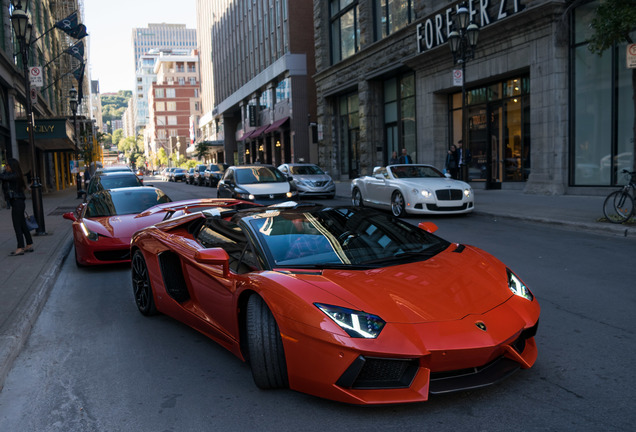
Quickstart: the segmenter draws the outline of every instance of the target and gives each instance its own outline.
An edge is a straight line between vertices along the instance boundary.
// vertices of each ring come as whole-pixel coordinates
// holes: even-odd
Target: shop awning
[[[64,118],[57,119],[36,119],[34,130],[34,142],[36,147],[43,151],[75,151],[76,147],[73,138],[73,128],[71,123]],[[29,141],[26,119],[15,119],[16,133],[16,140]]]
[[[249,137],[251,139],[255,139],[265,132],[265,131],[269,126],[270,125],[266,125],[258,128],[251,133]]]
[[[285,117],[276,121],[267,127],[264,131],[264,133],[267,133],[275,131],[285,124],[289,119],[289,117]]]

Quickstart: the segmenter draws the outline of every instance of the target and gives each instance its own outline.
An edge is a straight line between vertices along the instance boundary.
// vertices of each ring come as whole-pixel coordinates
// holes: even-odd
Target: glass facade
[[[340,96],[337,102],[338,112],[340,168],[341,174],[353,178],[358,177],[360,172],[359,113],[359,101],[357,92],[351,94]]]
[[[573,32],[571,52],[572,64],[571,88],[572,120],[570,151],[571,158],[570,183],[574,186],[606,186],[625,183],[626,179],[620,172],[624,169],[633,170],[633,141],[634,107],[631,77],[632,71],[626,67],[626,43],[606,50],[601,56],[590,52],[587,43],[592,34],[590,23],[594,17],[598,1],[593,1],[577,8],[574,14]],[[631,37],[636,39],[636,31]]]
[[[529,77],[519,76],[478,88],[467,90],[467,114],[468,130],[467,145],[463,146],[469,150],[472,158],[469,168],[470,180],[498,183],[505,181],[526,181],[529,175],[531,166],[530,151],[530,98]],[[455,93],[450,97],[451,145],[462,139],[462,93]]]
[[[384,112],[385,140],[384,163],[388,164],[391,154],[395,151],[399,157],[402,148],[406,148],[413,161],[417,161],[416,152],[415,90],[415,77],[414,73],[410,73],[397,77],[395,77],[385,80],[383,84],[384,96]]]
[[[374,8],[376,28],[376,40],[381,39],[407,26],[413,20],[413,0],[374,0]]]
[[[331,55],[332,65],[351,56],[359,51],[360,35],[360,27],[358,23],[359,11],[358,0],[330,0],[330,21]]]

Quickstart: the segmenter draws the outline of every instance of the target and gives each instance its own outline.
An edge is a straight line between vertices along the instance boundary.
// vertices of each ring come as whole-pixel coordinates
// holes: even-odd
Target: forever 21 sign
[[[450,7],[426,18],[424,22],[417,25],[417,32],[418,52],[422,53],[446,42],[452,29],[452,18],[454,9],[459,9],[461,3],[454,7]],[[471,20],[481,28],[495,22],[499,21],[519,12],[525,7],[521,5],[521,0],[468,0],[465,4],[467,5],[470,15]]]

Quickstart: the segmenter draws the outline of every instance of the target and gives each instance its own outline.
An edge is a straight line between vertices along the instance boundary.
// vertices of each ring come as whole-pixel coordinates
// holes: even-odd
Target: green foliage
[[[600,2],[595,15],[591,22],[593,33],[588,46],[591,52],[601,55],[601,53],[615,44],[626,43],[633,43],[629,33],[636,28],[636,0],[606,0]]]
[[[195,150],[195,154],[198,160],[204,159],[209,153],[209,148],[205,142],[200,142],[196,144]]]
[[[168,162],[168,157],[166,152],[164,148],[160,148],[157,152],[156,158],[160,166],[167,166]]]
[[[111,137],[111,141],[113,145],[118,145],[119,143],[123,138],[123,129],[118,129],[113,132]]]
[[[103,123],[108,124],[113,120],[121,119],[128,105],[128,101],[132,96],[132,92],[120,90],[116,95],[102,95],[101,99],[102,105],[102,113]]]
[[[191,160],[187,160],[184,164],[183,167],[189,170],[190,168],[194,168],[198,163],[198,162],[199,161],[190,159]]]

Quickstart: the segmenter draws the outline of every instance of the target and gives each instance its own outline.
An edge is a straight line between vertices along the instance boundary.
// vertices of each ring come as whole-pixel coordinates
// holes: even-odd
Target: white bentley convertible
[[[467,183],[449,178],[433,166],[418,164],[406,164],[402,165],[390,165],[386,167],[375,167],[372,176],[365,176],[354,179],[351,184],[353,206],[367,206],[381,208],[390,208],[394,215],[400,217],[409,214],[460,214],[473,212],[474,206],[474,194],[472,188]]]

